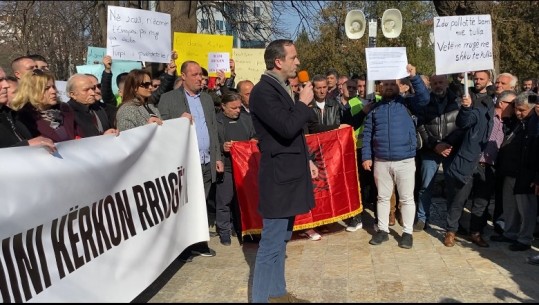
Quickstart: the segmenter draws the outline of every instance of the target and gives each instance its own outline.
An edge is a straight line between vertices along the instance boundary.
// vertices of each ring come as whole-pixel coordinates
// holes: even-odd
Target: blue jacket
[[[493,127],[494,108],[494,104],[492,100],[493,96],[488,94],[487,95],[479,96],[470,88],[469,93],[472,99],[473,105],[470,107],[461,107],[457,116],[456,125],[465,131],[462,143],[458,149],[453,149],[451,155],[445,160],[444,167],[444,171],[447,167],[447,175],[465,185],[472,177],[473,172],[479,161],[481,153],[484,149],[489,140],[489,137]]]
[[[419,108],[428,104],[430,100],[429,92],[419,75],[417,75],[410,79],[415,92],[414,96],[404,98],[400,96],[390,101],[383,99],[370,111],[365,120],[365,125],[363,133],[362,161],[371,160],[375,158],[391,161],[398,161],[415,157],[417,141],[416,140],[416,127],[407,108],[407,105],[414,114]]]

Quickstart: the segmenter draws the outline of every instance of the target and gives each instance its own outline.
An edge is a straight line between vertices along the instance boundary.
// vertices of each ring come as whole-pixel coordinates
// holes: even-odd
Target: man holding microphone
[[[258,138],[261,155],[259,169],[259,203],[258,210],[263,219],[263,227],[254,269],[252,292],[252,302],[307,302],[296,298],[286,290],[285,270],[286,244],[291,238],[296,215],[305,213],[314,208],[315,204],[311,179],[317,177],[319,171],[309,157],[304,131],[304,127],[312,116],[312,109],[307,106],[313,100],[313,88],[311,83],[307,82],[300,91],[298,101],[294,101],[294,96],[287,79],[296,77],[299,61],[293,41],[281,39],[271,42],[267,47],[264,54],[266,69],[259,82],[252,90],[249,103],[252,121]]]

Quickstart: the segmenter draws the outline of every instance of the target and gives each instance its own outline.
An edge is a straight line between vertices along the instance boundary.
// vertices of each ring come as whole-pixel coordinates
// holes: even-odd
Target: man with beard
[[[430,212],[431,200],[431,193],[432,185],[440,163],[450,154],[453,146],[456,145],[459,138],[459,131],[455,123],[458,112],[459,112],[460,100],[451,90],[448,90],[449,84],[447,75],[432,75],[430,78],[430,83],[432,90],[430,94],[430,101],[428,105],[420,109],[417,113],[420,125],[419,129],[424,144],[422,148],[419,152],[420,164],[420,184],[418,188],[416,222],[414,226],[414,231],[418,232],[423,230],[428,222]]]
[[[414,245],[412,236],[415,213],[414,190],[415,180],[416,130],[414,122],[407,107],[414,109],[422,107],[429,103],[429,93],[423,81],[416,73],[416,68],[409,64],[407,68],[412,86],[416,94],[405,98],[399,94],[399,88],[395,79],[382,81],[382,99],[367,116],[363,133],[362,162],[363,169],[374,172],[374,178],[378,191],[377,209],[378,219],[378,231],[369,242],[373,246],[389,240],[389,229],[390,199],[396,186],[398,191],[403,223],[403,233],[399,243],[400,248],[410,249]]]

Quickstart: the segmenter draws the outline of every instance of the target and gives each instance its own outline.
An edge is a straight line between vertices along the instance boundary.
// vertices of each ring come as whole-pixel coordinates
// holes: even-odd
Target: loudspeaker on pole
[[[361,10],[350,10],[347,14],[345,21],[345,30],[346,34],[349,39],[359,39],[364,35],[366,27],[366,22],[364,14]]]
[[[383,35],[387,38],[395,38],[399,36],[402,30],[403,23],[402,16],[401,12],[397,9],[387,9],[383,14],[381,21]]]

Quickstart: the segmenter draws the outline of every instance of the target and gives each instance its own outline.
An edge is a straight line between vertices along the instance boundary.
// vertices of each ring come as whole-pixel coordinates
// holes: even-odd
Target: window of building
[[[202,19],[201,22],[201,29],[203,30],[207,30],[208,28],[208,19]]]
[[[216,29],[220,31],[223,31],[224,29],[224,21],[222,20],[216,20]]]
[[[261,7],[259,7],[255,6],[254,9],[254,16],[260,16],[261,14]]]

